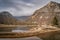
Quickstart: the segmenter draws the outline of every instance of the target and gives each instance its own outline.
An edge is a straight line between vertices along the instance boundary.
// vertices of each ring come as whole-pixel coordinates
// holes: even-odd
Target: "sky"
[[[2,11],[6,11],[10,12],[13,16],[29,16],[33,14],[35,10],[36,10],[42,7],[51,1],[59,2],[60,4],[60,0],[0,0],[0,13]]]

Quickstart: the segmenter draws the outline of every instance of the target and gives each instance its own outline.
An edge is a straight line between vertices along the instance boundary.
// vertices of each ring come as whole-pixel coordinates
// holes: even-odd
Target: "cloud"
[[[0,11],[9,11],[12,15],[17,16],[25,16],[32,15],[35,10],[45,5],[50,1],[52,0],[49,0],[0,0]],[[59,1],[60,3],[60,0],[57,1],[58,2]],[[54,1],[55,1],[57,0],[53,0]]]
[[[30,10],[31,11],[32,11],[32,7],[35,5],[31,3],[27,3],[19,0],[7,0],[3,1],[5,0],[0,0],[0,8],[1,10],[0,11],[7,11],[11,12],[14,16],[22,16],[31,14]],[[30,13],[29,14],[29,12],[30,12]]]

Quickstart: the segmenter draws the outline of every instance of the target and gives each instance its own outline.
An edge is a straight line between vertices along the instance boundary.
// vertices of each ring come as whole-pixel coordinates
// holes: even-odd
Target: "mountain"
[[[15,25],[20,25],[31,24],[28,22],[23,21],[25,20],[29,17],[15,17],[10,13],[6,11],[2,11],[4,12],[0,12],[0,24],[3,24],[12,25],[10,24]],[[19,19],[21,20],[18,20]]]
[[[48,3],[48,4],[41,8],[35,11],[34,14],[29,17],[28,21],[35,22],[36,24],[36,21],[39,25],[43,24],[54,25],[59,25],[60,27],[60,3],[57,3],[52,1]]]
[[[17,21],[9,12],[5,11],[4,12],[0,12],[0,24],[15,24]]]
[[[30,17],[28,16],[13,16],[18,20],[25,21],[26,20]]]

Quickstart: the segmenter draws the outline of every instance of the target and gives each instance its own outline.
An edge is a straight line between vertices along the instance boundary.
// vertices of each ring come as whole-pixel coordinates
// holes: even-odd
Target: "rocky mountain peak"
[[[47,4],[56,4],[56,2],[52,1],[51,1]]]
[[[60,3],[55,2],[51,1],[46,5],[48,8],[56,9],[54,8],[60,8]]]
[[[52,1],[48,3],[48,4],[41,8],[35,11],[33,15],[31,16],[29,20],[36,22],[38,22],[39,25],[44,24],[53,25],[59,25],[60,27],[60,20],[59,22],[60,18],[60,3],[57,3]],[[57,23],[58,24],[56,24],[56,23]]]

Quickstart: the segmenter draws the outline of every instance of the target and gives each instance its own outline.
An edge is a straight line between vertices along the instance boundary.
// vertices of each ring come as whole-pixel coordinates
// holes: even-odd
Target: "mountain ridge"
[[[59,27],[60,26],[59,22],[60,23],[59,19],[60,21],[60,14],[59,16],[60,12],[60,3],[54,2],[52,1],[48,3],[48,4],[41,8],[35,11],[33,15],[32,14],[28,20],[29,21],[33,22],[33,21],[38,23],[39,25],[43,24],[54,25],[53,21],[57,21],[54,19],[57,19],[58,23]]]

